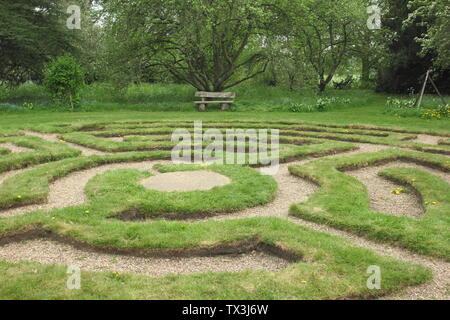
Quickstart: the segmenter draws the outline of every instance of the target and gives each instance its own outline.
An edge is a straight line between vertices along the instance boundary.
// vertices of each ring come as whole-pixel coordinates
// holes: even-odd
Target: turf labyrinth
[[[317,123],[285,122],[203,122],[203,131],[214,128],[225,133],[227,129],[278,129],[280,133],[280,168],[273,177],[259,173],[261,165],[191,165],[170,163],[171,150],[178,143],[171,141],[171,134],[178,127],[193,133],[193,123],[185,121],[110,122],[109,123],[45,124],[0,134],[0,297],[63,298],[97,298],[318,299],[395,297],[402,298],[448,298],[448,278],[450,254],[450,131],[447,136],[424,132],[413,132],[366,126],[328,126]],[[150,188],[145,184],[153,177],[164,181],[164,174],[206,172],[223,177],[222,184],[207,189],[169,192]],[[66,265],[79,265],[83,271],[83,289],[78,291],[66,290]],[[382,270],[382,286],[380,290],[367,289],[367,268],[374,265]],[[47,283],[49,290],[27,292],[19,283]],[[112,289],[121,285],[120,293]],[[45,281],[50,274],[53,281]]]

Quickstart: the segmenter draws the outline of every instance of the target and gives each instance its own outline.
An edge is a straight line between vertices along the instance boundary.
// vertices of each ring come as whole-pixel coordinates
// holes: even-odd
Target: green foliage
[[[50,59],[73,49],[71,44],[72,36],[63,22],[64,12],[59,1],[51,0],[0,0],[0,82],[6,81],[8,84],[17,85],[31,79],[40,81],[42,78],[44,66]]]
[[[416,117],[426,119],[433,119],[437,120],[444,119],[450,117],[450,108],[448,105],[444,106],[438,102],[432,99],[426,98],[425,101],[426,108],[417,108],[415,105],[417,99],[411,98],[395,98],[389,97],[384,110],[383,113],[397,116],[402,117]]]
[[[307,112],[313,112],[317,111],[313,105],[309,105],[304,103],[294,103],[293,101],[289,107],[289,111],[292,112],[300,113]]]
[[[187,82],[199,90],[208,91],[223,91],[260,74],[265,70],[267,57],[260,45],[257,35],[267,28],[270,7],[259,0],[226,0],[220,1],[198,0],[169,0],[133,1],[125,2],[116,0],[108,2],[107,7],[114,17],[107,25],[111,28],[115,46],[122,48],[126,56],[118,57],[120,61],[136,60],[135,66],[139,66],[141,72],[148,66],[161,67],[179,81]]]
[[[354,0],[331,1],[313,0],[306,1],[283,1],[283,9],[286,16],[285,22],[280,33],[283,37],[294,40],[295,44],[294,47],[299,49],[302,56],[311,66],[315,71],[318,82],[318,90],[321,92],[325,91],[326,87],[333,79],[338,69],[350,56],[351,49],[361,39],[357,36],[361,29],[366,28],[365,22],[361,17],[364,13],[365,6],[364,1]],[[293,48],[291,44],[289,47]]]
[[[46,72],[44,81],[47,88],[51,93],[53,98],[57,101],[60,101],[64,103],[69,103],[72,109],[78,104],[80,98],[79,94],[84,84],[84,71],[77,63],[74,58],[66,54],[50,64]]]
[[[427,28],[426,32],[419,35],[416,39],[422,47],[422,54],[425,55],[429,52],[436,53],[434,60],[435,66],[446,68],[450,68],[450,41],[449,37],[450,29],[450,7],[447,0],[413,0],[408,4],[410,9],[414,10],[405,22],[404,26],[410,26],[416,23]]]
[[[429,119],[437,119],[450,118],[450,106],[446,105],[448,106],[442,106],[436,109],[426,109],[422,110],[421,115],[422,118]]]
[[[386,104],[386,107],[391,108],[401,108],[399,109],[406,108],[413,108],[415,105],[415,100],[413,99],[401,99],[388,97]]]
[[[290,106],[289,111],[294,112],[323,112],[328,111],[334,106],[338,105],[338,104],[342,105],[346,105],[350,104],[350,99],[346,98],[334,97],[322,97],[317,99],[316,103],[311,105],[306,104],[302,103],[294,103]]]
[[[409,0],[385,0],[386,8],[383,18],[384,31],[388,40],[384,42],[387,52],[384,62],[379,69],[379,73],[377,86],[377,90],[384,92],[401,94],[406,93],[413,87],[417,93],[419,91],[424,80],[424,76],[427,71],[432,69],[434,58],[436,54],[436,44],[430,44],[424,52],[421,42],[416,41],[428,33],[429,27],[434,23],[433,16],[424,16],[417,20]],[[449,92],[450,88],[448,81],[450,73],[449,69],[435,67],[432,73],[433,78],[437,85],[444,92]],[[425,2],[436,3],[436,1],[420,1],[423,6]],[[448,41],[441,39],[448,45]]]

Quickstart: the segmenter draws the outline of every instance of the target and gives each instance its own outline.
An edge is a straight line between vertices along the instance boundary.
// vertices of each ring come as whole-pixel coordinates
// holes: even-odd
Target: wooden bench
[[[231,92],[207,92],[199,91],[201,92],[196,92],[195,96],[203,99],[200,101],[195,101],[193,102],[199,105],[199,111],[205,111],[206,109],[206,105],[209,104],[221,104],[221,109],[224,110],[228,109],[233,102],[234,104],[234,99],[236,95],[235,93]],[[208,99],[229,99],[227,100],[206,100]]]

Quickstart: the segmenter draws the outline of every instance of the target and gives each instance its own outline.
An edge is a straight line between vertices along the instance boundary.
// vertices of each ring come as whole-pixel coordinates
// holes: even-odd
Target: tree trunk
[[[294,90],[294,86],[296,78],[295,74],[291,73],[288,73],[289,85],[289,91],[293,91]]]
[[[368,58],[366,57],[362,57],[362,67],[361,78],[361,82],[364,87],[369,83],[370,79],[370,62]]]
[[[319,92],[321,93],[325,91],[327,84],[325,81],[321,80],[318,86]]]

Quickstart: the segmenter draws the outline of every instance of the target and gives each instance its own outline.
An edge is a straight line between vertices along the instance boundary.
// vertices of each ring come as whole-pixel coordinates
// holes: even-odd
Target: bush
[[[80,103],[80,91],[84,84],[84,71],[77,63],[73,57],[69,55],[64,55],[49,65],[45,73],[44,82],[46,87],[52,95],[53,99],[58,102],[69,103],[72,109]]]
[[[402,99],[390,98],[390,96],[387,100],[386,107],[389,108],[393,109],[397,109],[414,108],[415,106],[415,100],[413,99]]]
[[[302,103],[292,103],[289,107],[289,111],[292,112],[302,113],[313,112],[317,111],[314,106],[309,105]]]
[[[329,100],[326,98],[321,98],[319,99],[318,100],[316,106],[317,111],[322,112],[326,111],[326,107],[327,108],[329,104]]]
[[[437,105],[434,109],[431,105],[430,100],[426,108],[417,108],[415,105],[415,99],[408,99],[388,98],[385,109],[383,113],[403,117],[418,117],[426,119],[441,119],[450,117],[450,106]]]
[[[330,109],[331,106],[340,104],[343,105],[350,103],[350,99],[345,98],[333,97],[325,97],[323,98],[319,98],[314,104],[298,103],[291,103],[289,107],[289,112],[296,112],[300,113],[307,112],[324,112]]]
[[[420,116],[425,119],[441,119],[450,117],[450,105],[445,105],[447,106],[442,106],[436,109],[423,109]]]

